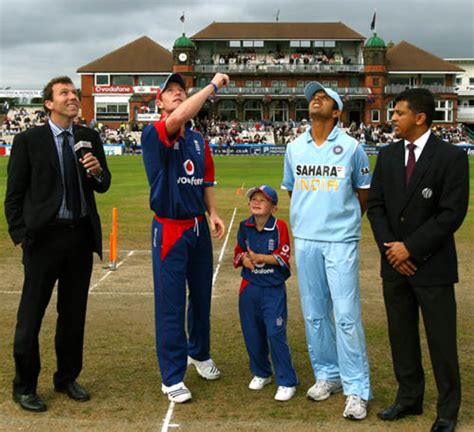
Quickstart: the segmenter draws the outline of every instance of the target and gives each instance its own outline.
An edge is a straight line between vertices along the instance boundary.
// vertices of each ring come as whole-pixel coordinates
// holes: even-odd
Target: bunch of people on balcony
[[[341,54],[330,51],[321,50],[316,53],[309,51],[298,50],[290,54],[284,54],[280,52],[269,51],[268,53],[258,54],[254,52],[241,53],[240,51],[215,55],[211,60],[211,64],[222,65],[228,65],[231,69],[232,66],[239,67],[251,67],[257,69],[262,66],[266,66],[271,65],[275,66],[280,65],[349,65],[353,60],[349,57],[345,57]]]

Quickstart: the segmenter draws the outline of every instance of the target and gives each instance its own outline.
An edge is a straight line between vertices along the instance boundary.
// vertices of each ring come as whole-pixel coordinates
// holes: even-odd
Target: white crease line
[[[89,291],[89,293],[93,293],[94,289],[111,274],[114,270],[109,270],[98,282],[93,285]],[[136,252],[133,250],[131,250],[123,260],[118,263],[115,269],[115,270],[119,268],[126,260],[128,258],[134,254]]]
[[[214,291],[215,284],[224,254],[225,250],[229,237],[235,216],[237,212],[237,206],[234,210],[228,229],[227,235],[225,239],[224,243],[221,249],[220,255],[218,261],[218,263],[214,272],[212,283],[212,290]]]
[[[233,223],[237,210],[237,208],[235,208],[229,225],[227,234],[219,256],[218,263],[215,269],[212,282],[212,289],[214,290],[215,283],[220,267],[224,254],[225,250],[229,237]],[[178,424],[171,424],[169,423],[172,417],[173,411],[175,406],[175,402],[170,402],[168,410],[162,426],[161,432],[167,432],[170,427],[180,428]]]
[[[151,296],[155,294],[152,292],[124,292],[116,291],[118,292],[110,291],[96,291],[89,294],[94,295],[108,295],[112,296],[116,295],[117,296],[135,296],[133,295],[140,296]]]
[[[161,429],[161,432],[167,432],[169,427],[178,428],[179,428],[179,424],[170,424],[170,422],[175,405],[175,402],[170,402],[167,413],[163,422],[163,425]]]

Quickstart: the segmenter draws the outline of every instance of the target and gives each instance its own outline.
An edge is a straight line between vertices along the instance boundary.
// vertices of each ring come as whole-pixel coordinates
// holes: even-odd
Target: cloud
[[[14,88],[41,88],[52,76],[67,73],[79,84],[79,77],[74,72],[80,67],[144,35],[148,36],[166,48],[171,50],[174,40],[182,34],[183,26],[178,20],[184,10],[186,19],[184,27],[188,36],[195,34],[213,21],[228,22],[270,22],[275,20],[276,11],[280,9],[279,20],[289,22],[307,22],[340,21],[367,37],[371,36],[370,23],[375,7],[377,7],[377,32],[386,42],[406,40],[440,57],[474,57],[473,2],[469,0],[399,0],[395,2],[376,0],[333,0],[329,3],[318,0],[277,0],[205,1],[176,0],[172,2],[161,0],[142,0],[138,3],[127,0],[0,0],[0,86],[10,86]]]

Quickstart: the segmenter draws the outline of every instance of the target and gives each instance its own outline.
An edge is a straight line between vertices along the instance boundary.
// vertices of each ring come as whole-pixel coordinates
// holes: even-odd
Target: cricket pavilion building
[[[230,75],[230,85],[220,90],[216,97],[206,103],[199,116],[217,116],[224,120],[255,121],[264,119],[274,121],[300,120],[308,117],[307,106],[303,91],[307,83],[315,80],[336,90],[343,98],[345,107],[341,120],[346,125],[352,123],[379,124],[388,122],[392,116],[395,96],[402,90],[413,87],[426,87],[436,95],[436,123],[441,126],[455,126],[457,122],[457,95],[455,91],[455,76],[463,72],[461,68],[405,41],[387,44],[375,33],[368,39],[341,22],[327,23],[284,23],[226,23],[214,22],[189,38],[184,34],[176,39],[171,52],[149,38],[144,36],[81,67],[77,71],[81,76],[82,114],[88,123],[93,119],[115,128],[121,123],[153,121],[157,118],[155,103],[156,88],[171,71],[184,75],[190,95],[207,85],[217,71]]]

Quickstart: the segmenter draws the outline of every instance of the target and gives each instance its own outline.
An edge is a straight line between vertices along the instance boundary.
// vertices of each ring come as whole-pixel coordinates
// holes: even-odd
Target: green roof
[[[185,36],[185,33],[183,33],[182,36],[175,40],[173,48],[195,48],[193,41]]]
[[[376,33],[374,33],[374,35],[366,41],[365,47],[372,48],[384,48],[387,46],[386,45],[383,39],[379,37],[378,37]]]

